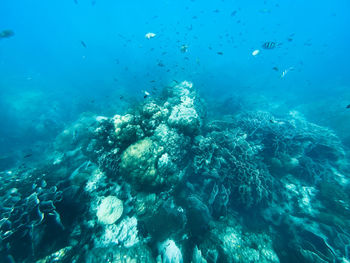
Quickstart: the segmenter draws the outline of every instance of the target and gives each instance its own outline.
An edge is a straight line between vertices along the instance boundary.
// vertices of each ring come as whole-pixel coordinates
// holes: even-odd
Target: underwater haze
[[[0,262],[193,262],[350,262],[350,50],[350,2],[346,0],[328,1],[275,0],[255,1],[234,0],[122,1],[110,0],[18,1],[2,0],[0,4],[0,188]]]

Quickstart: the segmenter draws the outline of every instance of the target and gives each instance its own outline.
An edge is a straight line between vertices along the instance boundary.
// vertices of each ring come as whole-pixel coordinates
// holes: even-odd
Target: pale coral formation
[[[112,224],[116,222],[119,219],[123,213],[123,204],[121,200],[114,196],[108,196],[103,199],[97,208],[97,212],[96,214],[99,222],[105,224]]]
[[[137,119],[134,115],[130,114],[123,115],[125,116],[116,115],[113,117],[113,121],[115,130],[115,134],[118,144],[126,144],[134,141],[143,137],[144,135],[143,131],[138,123]]]
[[[196,97],[195,93],[192,89],[193,87],[192,83],[185,81],[180,84],[174,87],[172,93],[175,96],[168,101],[176,101],[177,103],[173,107],[170,115],[168,120],[168,124],[172,127],[174,127],[180,131],[186,134],[197,134],[201,125],[200,115],[197,112],[195,105],[195,101]]]
[[[130,182],[136,185],[156,186],[164,183],[163,178],[158,177],[158,173],[156,169],[156,162],[158,157],[162,152],[164,148],[160,147],[149,138],[145,138],[128,147],[123,153],[121,157],[121,167],[123,176]]]

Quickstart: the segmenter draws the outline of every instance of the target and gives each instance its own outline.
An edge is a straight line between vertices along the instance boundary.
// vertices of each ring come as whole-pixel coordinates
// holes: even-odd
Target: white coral
[[[137,227],[137,221],[136,217],[127,217],[122,220],[119,224],[107,225],[103,234],[100,238],[96,240],[96,247],[103,246],[108,246],[112,244],[122,245],[125,247],[129,248],[133,246],[139,242],[138,232]]]
[[[116,222],[121,216],[123,212],[123,204],[121,200],[114,196],[107,196],[109,197],[105,197],[97,208],[97,212],[96,214],[99,222],[103,223],[104,224],[112,224]]]

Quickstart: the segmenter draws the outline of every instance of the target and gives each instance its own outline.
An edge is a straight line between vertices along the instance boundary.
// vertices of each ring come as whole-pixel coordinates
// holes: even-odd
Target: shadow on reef
[[[281,119],[267,112],[236,110],[236,114],[210,120],[206,113],[206,106],[190,82],[185,81],[166,89],[160,98],[148,98],[142,103],[131,108],[127,113],[110,118],[85,114],[57,137],[50,155],[35,169],[18,168],[1,172],[0,210],[1,262],[204,262],[345,262],[349,261],[350,228],[349,163],[341,142],[332,131],[308,122],[300,114],[292,111]]]

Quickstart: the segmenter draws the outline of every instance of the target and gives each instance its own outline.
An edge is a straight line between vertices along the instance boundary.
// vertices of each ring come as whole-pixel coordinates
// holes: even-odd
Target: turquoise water
[[[349,162],[350,132],[349,15],[350,5],[349,1],[199,1],[118,1],[106,0],[32,1],[22,0],[18,2],[3,0],[0,5],[0,174],[3,185],[0,189],[1,262],[53,262],[57,250],[62,253],[55,259],[65,262],[118,262],[123,257],[141,262],[263,262],[345,262],[349,261],[350,229]],[[98,208],[106,196],[115,196],[123,202],[123,214],[113,223],[107,224],[97,216]],[[154,37],[147,38],[147,33],[154,33]]]

